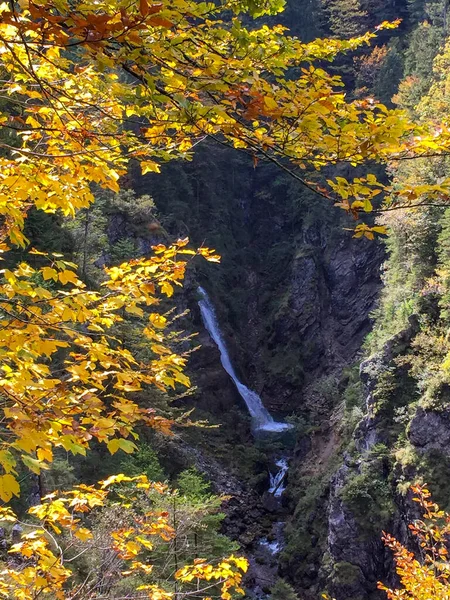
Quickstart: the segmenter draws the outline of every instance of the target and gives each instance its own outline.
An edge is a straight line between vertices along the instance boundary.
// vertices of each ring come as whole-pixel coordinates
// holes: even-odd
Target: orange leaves
[[[342,80],[313,65],[370,42],[374,32],[349,40],[318,40],[305,44],[287,35],[283,26],[245,28],[237,18],[227,25],[222,22],[224,12],[248,10],[255,15],[279,12],[283,0],[227,0],[225,5],[203,2],[172,0],[152,3],[148,0],[86,3],[61,1],[56,4],[44,0],[28,4],[18,20],[5,4],[0,25],[2,60],[7,76],[3,84],[12,104],[17,101],[22,115],[12,125],[8,111],[0,117],[1,127],[11,126],[20,143],[4,149],[4,158],[0,159],[0,213],[4,218],[3,237],[20,246],[27,244],[23,234],[24,217],[32,206],[51,213],[59,211],[68,216],[92,203],[91,183],[117,191],[119,177],[125,174],[130,157],[139,161],[143,173],[159,172],[161,163],[176,157],[190,158],[193,147],[211,135],[234,147],[251,150],[256,162],[260,155],[271,158],[285,157],[301,168],[323,169],[326,165],[344,162],[356,167],[367,160],[385,162],[421,153],[427,147],[441,153],[450,137],[434,139],[426,127],[419,128],[400,111],[390,110],[370,99],[349,102],[341,91]],[[355,197],[350,194],[339,205],[354,213],[371,211],[372,197]],[[171,283],[163,283],[163,293],[171,294]],[[398,23],[383,23],[378,29],[394,28]],[[297,80],[290,76],[292,67],[299,67]],[[46,270],[45,277],[54,281],[54,273]],[[59,281],[64,283],[67,277],[61,273]]]
[[[450,531],[450,516],[441,511],[437,505],[430,501],[431,495],[428,489],[424,486],[415,485],[410,488],[416,496],[412,499],[421,505],[424,513],[423,520],[417,520],[409,525],[409,529],[416,538],[421,549],[420,558],[416,558],[414,554],[406,549],[402,544],[389,534],[383,534],[383,540],[385,544],[394,554],[396,569],[402,585],[402,589],[398,590],[391,589],[379,582],[378,587],[386,592],[389,599],[402,598],[413,600],[427,600],[431,598],[438,600],[447,600],[450,592],[450,574],[448,570],[448,550],[446,545]]]

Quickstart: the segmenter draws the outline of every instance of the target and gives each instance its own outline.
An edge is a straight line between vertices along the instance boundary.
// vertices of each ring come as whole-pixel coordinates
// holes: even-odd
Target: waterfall
[[[259,543],[261,547],[266,549],[272,556],[278,555],[284,547],[285,542],[284,537],[284,521],[278,521],[272,525],[272,528],[269,537],[264,537],[260,539]],[[275,498],[280,499],[285,490],[286,486],[285,480],[288,469],[288,459],[285,457],[280,457],[275,463],[278,469],[275,474],[270,473],[270,486],[268,492],[270,494]],[[279,499],[280,506],[281,508],[281,503]]]
[[[222,365],[235,384],[240,395],[243,399],[251,416],[255,429],[260,430],[276,432],[283,431],[292,427],[288,424],[276,422],[263,405],[261,399],[258,394],[247,387],[239,380],[234,369],[220,330],[214,308],[209,297],[203,288],[199,287],[198,292],[201,297],[198,303],[204,325],[213,340],[216,344],[219,350]]]
[[[285,489],[285,477],[288,470],[288,463],[286,458],[281,458],[274,463],[279,469],[275,475],[270,474],[270,484],[269,493],[273,494],[276,497],[281,497]]]

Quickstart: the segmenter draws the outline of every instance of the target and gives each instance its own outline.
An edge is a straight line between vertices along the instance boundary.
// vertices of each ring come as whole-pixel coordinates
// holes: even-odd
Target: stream
[[[241,382],[235,371],[221,332],[214,307],[207,293],[203,288],[199,287],[197,291],[200,297],[198,302],[203,323],[210,336],[219,349],[221,364],[234,383],[248,410],[252,420],[253,429],[255,436],[259,432],[276,433],[285,431],[293,427],[289,424],[275,421],[269,412],[264,406],[260,396]],[[268,597],[264,589],[264,582],[268,582],[267,575],[275,581],[277,574],[277,557],[284,546],[283,528],[285,524],[283,520],[279,520],[273,523],[271,531],[266,537],[262,537],[257,541],[254,556],[250,557],[251,569],[254,573],[253,597],[261,600]],[[285,490],[288,470],[288,456],[282,456],[275,459],[276,472],[270,472],[270,481],[267,493],[275,502],[276,511],[282,519],[282,495]]]
[[[281,497],[285,489],[285,480],[288,469],[288,462],[286,457],[283,457],[276,461],[276,465],[279,469],[275,475],[270,474],[270,487],[268,491],[276,497],[279,498]]]

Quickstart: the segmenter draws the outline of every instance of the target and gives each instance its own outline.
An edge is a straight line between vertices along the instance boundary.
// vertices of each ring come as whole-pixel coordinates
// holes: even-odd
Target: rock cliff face
[[[432,411],[419,407],[409,426],[409,440],[419,451],[424,452],[432,450],[438,450],[446,456],[450,456],[450,408],[447,407],[438,411]]]
[[[384,568],[384,551],[381,539],[374,537],[362,537],[361,527],[352,512],[346,504],[341,495],[352,474],[352,467],[345,463],[331,479],[331,486],[328,513],[328,526],[327,551],[330,563],[326,584],[333,598],[337,600],[363,600],[369,597],[374,597],[377,581],[385,575]]]
[[[384,527],[405,542],[408,537],[407,523],[416,509],[405,489],[407,482],[428,468],[430,456],[439,456],[443,465],[450,457],[450,403],[421,403],[416,380],[409,374],[407,357],[419,327],[413,318],[406,330],[393,337],[379,353],[362,363],[360,377],[364,391],[349,370],[362,356],[361,346],[371,326],[370,314],[375,306],[381,284],[379,274],[384,255],[380,244],[352,239],[336,210],[311,198],[283,178],[272,179],[238,161],[229,163],[230,179],[223,182],[224,198],[205,181],[205,164],[227,160],[221,149],[218,157],[202,155],[183,170],[177,182],[170,173],[170,199],[162,176],[160,189],[141,182],[141,190],[154,194],[162,224],[173,234],[190,234],[194,243],[215,245],[224,258],[221,267],[199,266],[187,282],[180,305],[192,311],[184,326],[188,332],[198,331],[199,350],[192,354],[190,369],[197,392],[188,405],[196,407],[195,415],[220,428],[186,436],[189,458],[214,481],[216,489],[233,496],[227,506],[226,531],[251,552],[259,536],[267,534],[274,519],[261,500],[267,487],[268,451],[252,438],[246,407],[220,363],[219,352],[202,325],[197,304],[196,288],[199,283],[207,289],[217,309],[225,339],[240,379],[259,393],[265,405],[276,415],[295,415],[298,434],[290,469],[290,478],[284,501],[286,546],[279,558],[280,573],[295,585],[302,598],[313,600],[325,589],[337,600],[378,599],[377,580],[392,581],[392,562],[379,537]],[[396,447],[404,451],[401,460],[393,451]],[[188,193],[185,201],[177,184]],[[448,390],[440,389],[441,397],[448,397]]]
[[[320,244],[320,236],[317,246],[305,246],[292,260],[289,275],[274,295],[277,309],[269,326],[271,332],[268,338],[257,337],[259,352],[255,351],[255,356],[263,358],[256,368],[263,374],[262,394],[268,405],[279,410],[295,410],[302,406],[303,388],[324,375],[335,373],[338,378],[341,370],[353,362],[370,327],[369,315],[374,306],[380,284],[379,269],[383,254],[379,246],[359,243],[343,234],[338,244]]]
[[[140,193],[150,193],[155,199],[163,225],[173,234],[190,235],[194,244],[214,245],[223,258],[221,266],[201,267],[187,284],[184,302],[191,312],[188,331],[198,331],[201,349],[191,355],[190,368],[197,391],[192,406],[197,407],[194,415],[222,425],[218,430],[187,441],[202,452],[201,464],[221,464],[261,494],[267,487],[267,456],[251,436],[246,408],[220,363],[219,353],[203,328],[197,306],[196,287],[199,282],[207,289],[217,309],[226,342],[242,381],[257,391],[270,411],[282,415],[294,414],[306,425],[300,435],[291,469],[293,473],[286,495],[286,509],[295,515],[287,529],[287,550],[294,555],[281,561],[284,574],[312,599],[329,580],[338,600],[356,597],[361,590],[373,590],[383,557],[381,542],[370,539],[361,544],[355,543],[359,533],[357,520],[340,495],[350,475],[357,472],[350,457],[332,478],[340,462],[341,438],[337,401],[343,370],[354,363],[370,326],[370,311],[374,308],[380,284],[379,268],[384,256],[381,244],[352,239],[338,210],[313,197],[271,169],[259,170],[216,147],[210,155],[200,152],[191,164],[171,166],[166,176],[140,179],[136,186]],[[271,522],[266,513],[241,490],[228,506],[227,532],[248,546],[256,537],[255,520]],[[300,480],[307,485],[308,477],[324,481],[302,515],[303,497],[309,491],[296,489]],[[368,420],[364,434],[361,426],[360,445],[373,446],[376,441]],[[226,162],[230,178],[224,180],[222,168],[213,188],[207,174]],[[217,489],[222,488],[220,469],[208,469]]]
[[[259,393],[268,407],[285,414],[302,407],[303,387],[322,375],[336,372],[353,361],[370,326],[369,314],[374,305],[380,283],[379,267],[383,258],[383,245],[363,240],[355,240],[344,228],[349,225],[340,211],[270,166],[254,169],[250,161],[239,157],[232,151],[215,146],[201,147],[191,163],[169,165],[160,176],[135,177],[134,186],[138,193],[149,193],[154,197],[163,225],[174,235],[189,235],[193,243],[214,246],[223,258],[220,266],[199,266],[196,279],[206,288],[218,310],[221,323],[239,375]],[[189,306],[193,312],[194,328],[200,325],[192,292]],[[202,337],[201,341],[210,349],[209,341]],[[206,360],[211,367],[213,352]]]
[[[408,464],[406,471],[399,463],[387,458],[389,449],[395,446],[396,440],[401,439],[402,433],[388,404],[393,401],[399,408],[402,404],[402,396],[397,385],[392,385],[392,376],[397,377],[402,388],[406,388],[409,403],[414,404],[418,394],[409,394],[407,373],[402,373],[398,358],[407,354],[411,343],[419,328],[417,320],[412,316],[408,327],[386,343],[382,351],[361,363],[360,375],[365,387],[366,397],[366,414],[353,434],[353,449],[344,452],[343,463],[331,480],[328,514],[327,557],[326,579],[324,583],[336,600],[376,598],[384,596],[377,591],[377,580],[391,584],[395,582],[392,558],[383,547],[380,537],[382,528],[390,531],[402,542],[414,548],[414,541],[410,538],[407,523],[419,516],[417,506],[406,489],[401,494],[398,487],[407,472],[412,481],[419,475],[420,464]],[[423,456],[426,451],[434,450],[448,456],[448,444],[450,440],[450,423],[448,411],[427,411],[418,405],[408,427],[407,438],[402,442],[403,446],[410,444],[410,452]],[[386,386],[386,376],[390,378],[391,386]]]

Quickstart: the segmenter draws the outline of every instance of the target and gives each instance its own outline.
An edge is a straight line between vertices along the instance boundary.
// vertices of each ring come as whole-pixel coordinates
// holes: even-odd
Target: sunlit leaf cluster
[[[409,528],[419,548],[418,554],[411,552],[391,534],[384,534],[384,543],[394,554],[396,569],[402,588],[392,589],[380,583],[379,588],[385,591],[390,600],[401,598],[412,600],[428,600],[432,598],[438,600],[448,600],[450,593],[450,574],[448,558],[448,537],[450,530],[450,516],[440,509],[431,499],[431,494],[425,486],[413,486],[412,490],[415,495],[414,501],[418,503],[423,511],[423,519],[417,520],[410,524]]]
[[[149,494],[170,495],[175,493],[162,484],[149,482],[145,476],[130,477],[119,473],[93,486],[79,485],[70,491],[50,494],[28,511],[30,516],[39,519],[40,527],[29,521],[21,539],[10,548],[9,555],[16,560],[8,564],[0,571],[0,597],[31,600],[39,596],[67,600],[78,597],[89,598],[99,597],[99,581],[105,573],[89,572],[81,582],[77,581],[71,565],[73,559],[88,552],[92,555],[100,553],[103,558],[103,572],[114,568],[114,579],[108,574],[110,588],[119,582],[135,581],[139,575],[141,583],[134,592],[139,596],[157,600],[187,597],[193,593],[201,597],[211,595],[215,589],[223,600],[230,600],[232,594],[244,595],[241,586],[242,578],[248,567],[247,560],[232,555],[215,564],[203,559],[196,559],[193,564],[179,569],[164,587],[155,584],[152,577],[151,553],[155,540],[169,541],[177,534],[168,521],[168,513],[153,510],[150,496],[147,500],[147,510],[143,512],[138,506]],[[96,513],[114,505],[124,506],[124,495],[119,488],[126,485],[127,502],[123,509],[123,523],[119,528],[113,528],[100,538],[88,525]],[[17,520],[16,515],[9,508],[0,508],[0,519],[3,525]]]

